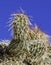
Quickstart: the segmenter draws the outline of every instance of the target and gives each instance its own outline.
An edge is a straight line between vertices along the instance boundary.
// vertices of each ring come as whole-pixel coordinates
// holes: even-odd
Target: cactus
[[[15,52],[18,52],[18,55],[19,53],[21,54],[24,51],[22,50],[22,52],[20,52],[20,49],[22,49],[22,48],[24,49],[27,50],[27,52],[25,52],[29,54],[29,52],[30,52],[31,56],[33,53],[35,53],[34,55],[35,55],[36,58],[36,55],[39,55],[38,52],[36,52],[37,51],[38,46],[36,46],[36,43],[31,42],[32,39],[33,41],[37,40],[37,41],[41,39],[41,35],[43,36],[42,34],[44,34],[39,29],[37,26],[35,26],[34,30],[32,30],[29,27],[30,24],[29,23],[30,23],[28,16],[24,14],[13,14],[14,18],[13,18],[13,23],[12,26],[13,26],[13,32],[14,32],[14,40],[12,41],[11,42],[9,46],[9,52],[11,52],[11,54],[10,55],[14,55]],[[33,46],[35,45],[36,46],[36,50],[35,51],[33,50],[34,52],[32,52],[32,50],[31,50],[32,48],[35,48],[35,47],[31,47],[31,46],[29,42],[33,43]],[[44,46],[44,42],[42,42],[43,47],[44,46],[41,53],[45,53],[43,51],[45,46]],[[30,51],[28,51],[28,47],[26,47],[30,45],[30,48],[29,47]],[[41,47],[41,42],[39,47]],[[39,37],[38,35],[41,34]],[[27,41],[28,41],[28,44]],[[37,45],[38,45],[38,42]],[[39,50],[40,51],[40,49]],[[32,54],[31,53],[32,52]],[[41,54],[40,55],[41,56]],[[38,33],[39,33],[39,34]],[[38,35],[37,35],[38,34]],[[44,36],[45,37],[45,36]],[[40,38],[39,38],[40,37]],[[18,42],[17,41],[18,41]],[[18,44],[19,43],[19,44]],[[31,49],[30,49],[31,48]],[[19,51],[18,50],[19,50]],[[36,53],[35,53],[36,52]],[[17,54],[17,53],[16,53]]]
[[[30,21],[28,17],[28,16],[23,13],[18,13],[20,14],[13,14],[12,24],[11,22],[10,26],[11,24],[12,26],[13,33],[12,31],[13,35],[13,39],[11,40],[9,45],[7,46],[6,47],[4,52],[6,52],[5,55],[5,59],[3,63],[3,65],[4,65],[5,62],[5,65],[8,64],[12,63],[10,64],[15,65],[21,65],[19,64],[24,65],[43,65],[41,64],[46,65],[46,63],[50,63],[51,63],[50,61],[47,62],[46,59],[46,57],[48,61],[50,58],[48,57],[51,56],[51,48],[50,50],[51,46],[50,48],[47,48],[48,44],[47,46],[48,42],[48,38],[47,35],[40,30],[37,26],[36,23],[34,29],[30,29],[29,25],[30,25],[31,22]]]
[[[16,14],[13,20],[13,26],[14,38],[15,39],[22,41],[23,41],[24,38],[26,40],[28,38],[28,34],[29,26],[28,28],[29,22],[29,21],[28,17],[24,14]]]

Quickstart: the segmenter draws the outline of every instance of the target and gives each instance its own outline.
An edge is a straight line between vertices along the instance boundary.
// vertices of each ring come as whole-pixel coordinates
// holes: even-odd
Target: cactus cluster
[[[33,30],[31,28],[30,30],[29,24],[30,26],[30,21],[27,15],[20,13],[22,14],[13,14],[14,18],[13,17],[13,22],[12,27],[13,25],[13,34],[14,32],[13,37],[14,35],[13,39],[14,38],[10,44],[9,46],[10,48],[9,47],[9,52],[11,52],[11,54],[9,55],[13,56],[14,56],[14,55],[18,57],[18,59],[20,59],[24,61],[25,60],[29,62],[30,64],[35,63],[33,62],[37,62],[38,58],[42,57],[45,52],[47,47],[46,44],[48,43],[48,39],[45,33],[42,32],[37,26],[36,24]],[[30,61],[32,62],[30,63],[29,61]],[[38,62],[40,62],[39,60]],[[15,40],[15,41],[14,42],[14,40]],[[17,42],[18,41],[20,42]]]
[[[5,62],[5,65],[9,65],[9,63],[12,63],[10,65],[12,64],[13,65],[50,65],[51,63],[49,56],[51,56],[51,48],[50,50],[51,47],[49,45],[48,42],[48,36],[40,30],[37,26],[36,24],[34,28],[35,29],[30,29],[29,25],[30,25],[31,22],[30,21],[27,15],[23,14],[24,13],[21,13],[17,14],[13,14],[14,18],[13,16],[12,23],[13,37],[13,39],[11,40],[9,45],[7,47],[6,45],[5,52],[5,59],[2,64],[3,65],[4,65]],[[49,48],[47,47],[49,46],[50,47],[50,48]],[[46,59],[47,57],[47,61]],[[6,62],[7,61],[9,62]]]

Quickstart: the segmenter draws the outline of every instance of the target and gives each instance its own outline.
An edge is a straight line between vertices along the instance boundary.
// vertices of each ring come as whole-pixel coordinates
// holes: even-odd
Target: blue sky
[[[50,35],[51,35],[51,0],[0,0],[0,39],[11,39],[12,38],[11,33],[12,32],[8,32],[9,27],[6,27],[6,23],[7,23],[10,17],[10,16],[12,13],[16,13],[19,8],[22,7],[23,11],[24,10],[26,14],[32,16],[33,18],[32,19],[34,20],[31,21],[33,25],[35,22],[44,32]]]

